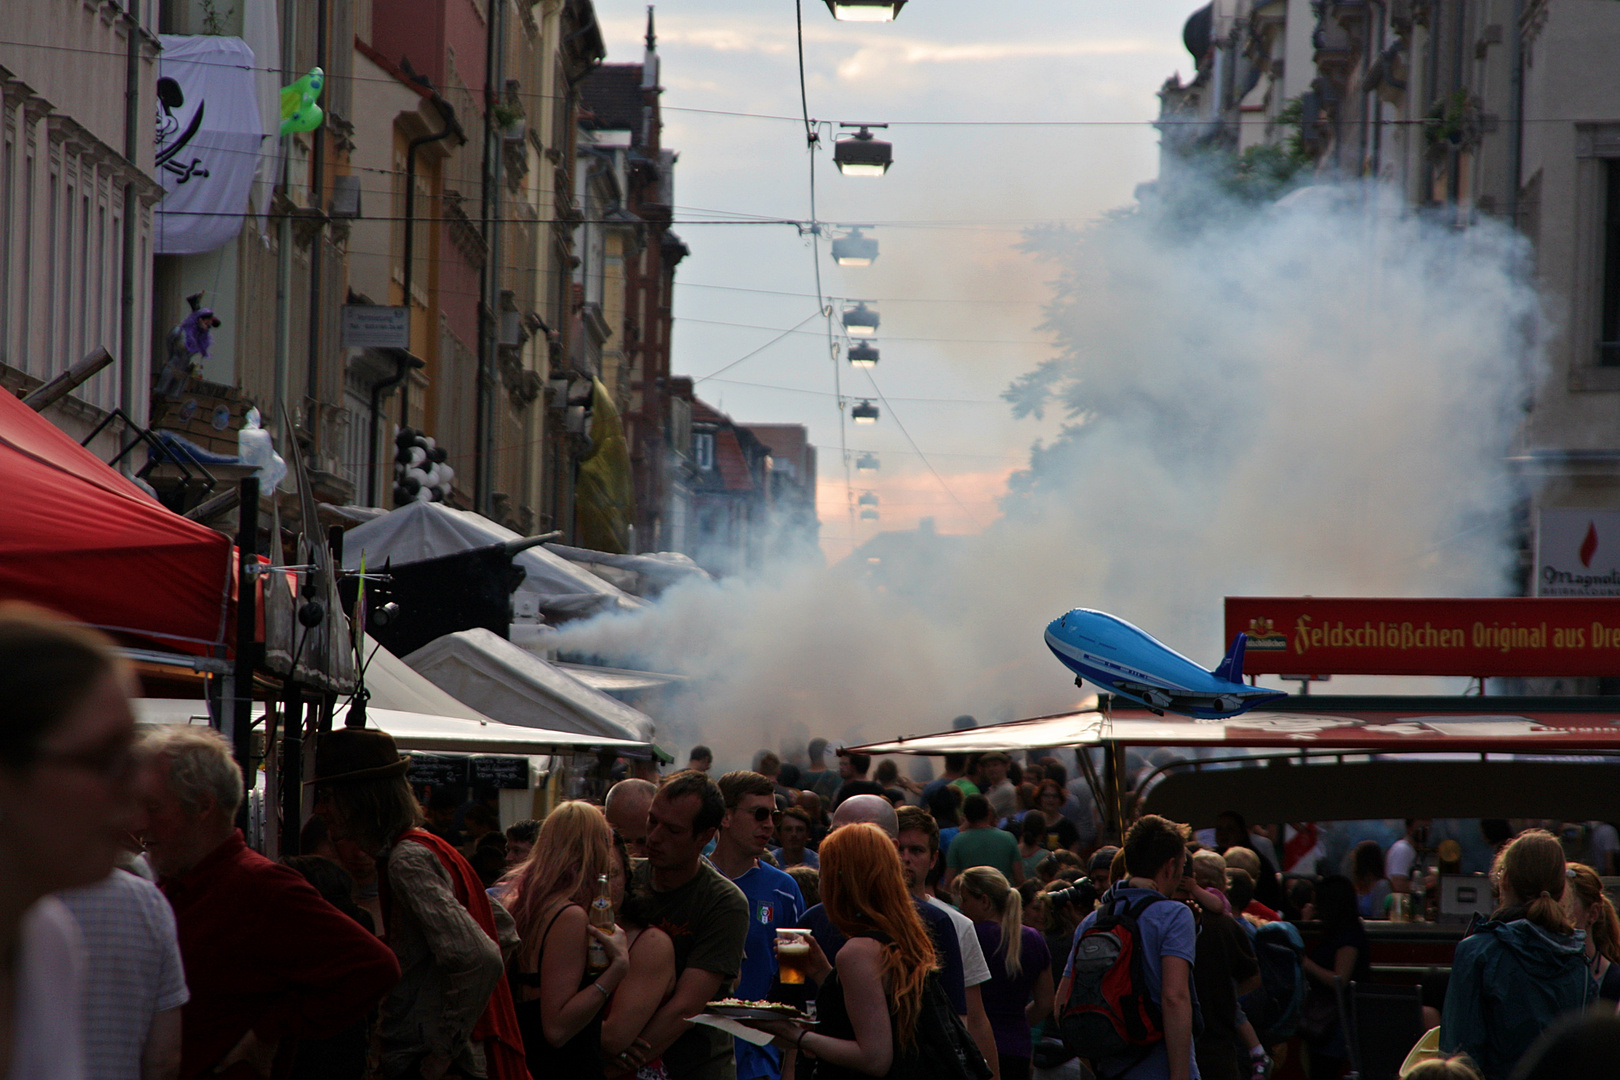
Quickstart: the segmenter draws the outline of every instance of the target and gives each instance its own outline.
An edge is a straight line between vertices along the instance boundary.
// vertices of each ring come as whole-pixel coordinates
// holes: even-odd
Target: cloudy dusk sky
[[[877,425],[841,427],[811,244],[790,224],[694,224],[724,218],[810,219],[810,194],[791,0],[686,0],[656,8],[666,146],[679,152],[675,191],[677,230],[692,250],[677,271],[673,370],[698,380],[697,394],[740,422],[805,423],[821,457],[818,491],[824,550],[834,561],[878,530],[904,529],[931,515],[942,532],[976,532],[992,519],[1008,473],[1026,463],[1030,443],[1055,429],[1055,419],[1015,421],[999,395],[1007,383],[1051,354],[1040,326],[1050,270],[1017,249],[1025,228],[1049,224],[1080,225],[1131,200],[1134,188],[1157,172],[1156,90],[1172,72],[1192,70],[1179,34],[1194,0],[1102,4],[1091,0],[1022,0],[1018,5],[912,0],[892,24],[835,22],[822,0],[802,0],[807,96],[811,118],[825,122],[888,122],[895,164],[882,179],[843,177],[832,163],[830,146],[815,155],[816,217],[824,223],[873,224],[881,255],[870,268],[840,268],[821,244],[821,291],[833,301],[873,300],[881,316],[880,363],[869,373],[842,363],[838,376],[846,402],[872,399],[884,413]],[[641,60],[645,4],[597,0],[611,64]],[[841,447],[878,454],[882,469],[846,485]],[[852,524],[847,499],[869,490],[879,495],[881,520]]]

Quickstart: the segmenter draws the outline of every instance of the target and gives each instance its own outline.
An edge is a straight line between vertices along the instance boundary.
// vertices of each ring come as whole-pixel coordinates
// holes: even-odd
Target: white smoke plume
[[[1082,695],[1041,641],[1045,622],[1073,606],[1102,608],[1128,619],[1210,667],[1224,650],[1221,599],[1227,595],[1487,596],[1510,589],[1512,512],[1519,493],[1504,463],[1539,366],[1538,299],[1525,274],[1526,251],[1512,232],[1488,223],[1461,232],[1427,224],[1372,187],[1312,188],[1260,209],[1234,206],[1213,195],[1145,203],[1081,231],[1032,234],[1025,248],[1056,275],[1047,319],[1061,343],[1056,356],[1011,384],[1005,397],[1016,411],[1066,416],[1064,434],[1032,449],[1029,468],[1013,475],[1000,518],[980,536],[948,538],[872,568],[859,554],[843,566],[777,565],[749,578],[672,591],[643,614],[603,617],[559,632],[557,648],[693,676],[692,687],[658,718],[668,744],[710,743],[722,767],[745,765],[759,748],[800,748],[811,734],[857,741],[944,729],[963,712],[990,721],[1070,708]]]

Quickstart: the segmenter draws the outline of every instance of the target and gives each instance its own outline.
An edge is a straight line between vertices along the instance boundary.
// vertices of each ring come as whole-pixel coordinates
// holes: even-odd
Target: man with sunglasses
[[[709,862],[742,891],[748,902],[749,921],[746,947],[735,994],[746,1001],[766,999],[776,974],[776,960],[773,945],[779,927],[801,927],[805,906],[798,885],[789,874],[761,860],[779,817],[772,780],[753,771],[733,771],[722,776],[718,782],[726,808]],[[736,1040],[736,1080],[776,1080],[781,1074],[782,1051],[771,1045],[759,1047],[740,1039]]]

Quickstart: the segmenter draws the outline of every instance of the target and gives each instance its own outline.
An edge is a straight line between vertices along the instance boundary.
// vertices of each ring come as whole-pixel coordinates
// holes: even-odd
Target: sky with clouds
[[[817,218],[824,223],[872,224],[882,252],[870,268],[838,268],[820,244],[821,291],[834,302],[870,300],[881,314],[880,363],[869,372],[843,364],[837,375],[845,399],[877,401],[883,414],[876,426],[842,424],[824,321],[818,315],[816,260],[810,240],[789,224],[695,224],[733,218],[810,219],[810,163],[802,128],[793,0],[681,0],[656,9],[667,148],[679,151],[674,193],[678,231],[692,251],[677,270],[673,368],[698,380],[696,393],[740,422],[804,423],[819,449],[823,548],[834,561],[879,530],[911,528],[930,515],[942,532],[974,532],[993,519],[1005,479],[1056,421],[1014,420],[1000,393],[1011,380],[1051,354],[1041,323],[1050,270],[1018,249],[1026,228],[1052,224],[1078,226],[1132,200],[1134,188],[1157,172],[1156,91],[1170,74],[1192,70],[1180,31],[1197,0],[1020,0],[1018,4],[911,0],[892,24],[835,22],[822,0],[802,0],[806,96],[811,117],[823,122],[888,122],[895,164],[882,179],[841,177],[827,149],[814,155]],[[647,12],[643,3],[596,0],[612,63],[640,60]],[[840,447],[881,457],[877,475],[854,475],[853,494],[872,491],[880,498],[880,521],[851,523]]]

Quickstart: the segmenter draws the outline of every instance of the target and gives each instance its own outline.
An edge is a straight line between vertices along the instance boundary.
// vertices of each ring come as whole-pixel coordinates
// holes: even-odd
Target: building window
[[[1599,366],[1620,366],[1620,159],[1608,159],[1603,162],[1605,189],[1604,226],[1602,236],[1602,285],[1598,353]]]
[[[705,471],[711,471],[714,467],[714,444],[715,436],[711,433],[694,433],[692,439],[693,457],[698,469]]]

